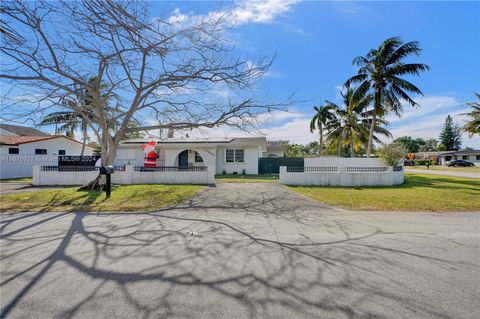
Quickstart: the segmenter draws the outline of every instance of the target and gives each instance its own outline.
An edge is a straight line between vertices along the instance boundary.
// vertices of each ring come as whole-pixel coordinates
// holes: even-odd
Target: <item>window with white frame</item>
[[[244,150],[242,149],[227,149],[225,155],[226,163],[244,163]]]

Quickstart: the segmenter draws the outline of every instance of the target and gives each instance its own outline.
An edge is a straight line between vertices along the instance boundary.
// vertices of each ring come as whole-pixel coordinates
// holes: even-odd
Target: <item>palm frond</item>
[[[386,61],[387,64],[391,64],[400,62],[403,59],[412,54],[419,56],[422,50],[418,41],[411,41],[402,45],[396,49]]]
[[[428,65],[419,63],[412,63],[406,64],[398,63],[400,64],[395,64],[387,68],[387,73],[389,76],[410,75],[417,75],[417,76],[422,72],[428,71],[431,69]]]
[[[348,79],[344,84],[345,87],[350,87],[352,83],[353,84],[358,83],[364,81],[368,79],[368,75],[364,74],[357,74]]]

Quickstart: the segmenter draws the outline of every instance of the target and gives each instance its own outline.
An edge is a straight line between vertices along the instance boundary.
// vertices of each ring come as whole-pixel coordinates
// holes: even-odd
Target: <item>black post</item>
[[[110,198],[111,190],[111,174],[106,174],[106,198]]]

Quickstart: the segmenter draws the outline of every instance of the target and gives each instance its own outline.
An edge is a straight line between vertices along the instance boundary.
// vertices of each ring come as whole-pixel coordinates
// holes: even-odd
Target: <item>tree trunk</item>
[[[87,138],[87,129],[86,125],[82,124],[82,129],[83,141],[82,145],[81,152],[80,156],[83,156],[85,151],[86,144]]]
[[[351,158],[354,158],[354,145],[353,138],[351,138],[350,145],[350,152]]]
[[[113,143],[113,145],[109,146],[102,145],[101,148],[102,149],[101,156],[101,166],[106,166],[113,165],[116,153],[116,148],[117,150],[118,143]],[[99,192],[103,191],[106,181],[105,175],[98,175],[96,178],[87,184],[80,187],[77,191],[92,191]]]
[[[380,105],[381,98],[380,93],[375,93],[374,106],[372,120],[370,127],[368,143],[367,148],[367,157],[370,158],[371,156],[372,143],[373,139],[374,128],[376,123],[376,119],[377,111]]]
[[[321,156],[323,149],[323,128],[320,124],[319,127],[319,146],[318,155]]]

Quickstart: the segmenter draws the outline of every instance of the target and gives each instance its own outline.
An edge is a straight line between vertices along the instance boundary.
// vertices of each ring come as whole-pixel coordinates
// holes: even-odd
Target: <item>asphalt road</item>
[[[452,171],[431,170],[425,169],[426,170],[420,169],[412,169],[406,168],[404,169],[408,172],[423,174],[439,175],[450,176],[458,177],[475,178],[480,178],[480,172],[472,172]]]
[[[132,213],[33,213],[1,215],[1,301],[2,317],[17,318],[321,318],[477,318],[480,311],[480,213],[385,213],[351,212],[335,210],[305,199],[274,183],[264,184],[221,184],[216,188],[211,188],[193,200],[178,207],[150,214]]]

